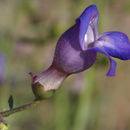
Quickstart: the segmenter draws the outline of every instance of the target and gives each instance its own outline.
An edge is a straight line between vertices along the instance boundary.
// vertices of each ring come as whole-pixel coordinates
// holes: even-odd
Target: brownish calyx
[[[61,84],[68,75],[65,73],[60,71],[53,67],[51,67],[49,68],[40,74],[36,76],[35,74],[31,73],[30,74],[32,78],[32,90],[36,98],[36,99],[40,100],[42,99],[51,97],[55,91],[59,88]]]
[[[56,90],[50,90],[46,91],[44,90],[44,86],[38,82],[34,84],[32,84],[32,90],[36,98],[36,100],[40,100],[48,98],[52,96],[55,91]]]

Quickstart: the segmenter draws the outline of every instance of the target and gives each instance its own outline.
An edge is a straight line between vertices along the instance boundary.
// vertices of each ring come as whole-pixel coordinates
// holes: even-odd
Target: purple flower
[[[42,94],[43,95],[42,91],[46,92],[47,91],[54,90],[58,89],[61,83],[65,78],[71,74],[80,72],[85,70],[91,67],[94,63],[96,59],[96,55],[98,52],[103,54],[108,57],[108,58],[110,62],[110,68],[107,74],[109,76],[114,76],[115,74],[116,66],[116,62],[110,57],[120,58],[118,59],[126,60],[130,59],[130,45],[128,37],[123,33],[121,32],[111,31],[113,32],[107,32],[103,34],[99,35],[97,26],[98,22],[98,11],[96,5],[92,5],[85,9],[85,10],[81,15],[80,17],[76,19],[76,23],[65,32],[62,34],[58,41],[55,51],[54,58],[52,64],[47,70],[36,76],[35,75],[31,73],[32,79],[32,87],[33,91],[37,98],[41,98]]]
[[[1,52],[0,53],[0,84],[4,81],[6,72],[6,67],[7,63],[5,55]]]

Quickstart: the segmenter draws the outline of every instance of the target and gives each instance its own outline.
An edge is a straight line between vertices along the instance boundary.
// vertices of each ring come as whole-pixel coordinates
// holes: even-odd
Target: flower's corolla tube
[[[87,8],[84,11],[76,20],[76,23],[65,32],[62,34],[57,43],[56,47],[53,61],[51,66],[45,71],[38,75],[37,76],[31,73],[32,81],[32,88],[35,95],[37,99],[41,99],[47,97],[48,97],[48,92],[52,92],[58,89],[60,85],[64,80],[65,78],[71,74],[77,73],[85,70],[91,67],[94,63],[96,59],[96,56],[98,52],[104,54],[108,58],[110,62],[110,66],[109,70],[107,74],[109,76],[114,76],[115,74],[116,66],[116,62],[111,58],[114,57],[122,60],[126,60],[130,59],[130,45],[128,37],[124,33],[120,32],[112,31],[114,32],[107,32],[103,34],[99,35],[98,34],[98,30],[97,26],[98,22],[98,11],[96,5],[92,5]]]
[[[79,43],[79,24],[76,24],[63,34],[60,38],[57,44],[55,52],[53,64],[56,67],[54,68],[58,68],[58,70],[60,70],[68,74],[70,74],[80,72],[87,69],[88,68],[92,65],[93,65],[96,59],[96,52],[92,50],[88,51],[83,51]]]
[[[1,52],[0,53],[0,84],[4,81],[6,72],[7,64],[7,60],[5,55]]]
[[[63,34],[62,35],[58,41],[56,48],[55,53],[53,64],[59,69],[69,74],[80,72],[87,69],[94,64],[94,63],[96,59],[96,52],[95,52],[92,50],[87,51],[88,46],[90,46],[97,38],[98,33],[97,29],[98,17],[98,11],[95,5],[92,5],[85,9],[85,10],[81,15],[80,17],[76,19],[76,24],[74,25]]]

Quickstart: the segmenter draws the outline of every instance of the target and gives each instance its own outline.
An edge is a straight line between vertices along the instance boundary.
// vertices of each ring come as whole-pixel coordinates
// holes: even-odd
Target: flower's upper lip
[[[79,42],[82,49],[82,50],[86,50],[88,45],[90,41],[93,42],[97,37],[98,31],[97,31],[98,15],[98,11],[96,5],[92,5],[90,6],[84,10],[84,11],[76,21],[77,23],[78,21],[80,25],[79,32]],[[85,40],[87,39],[88,41]]]

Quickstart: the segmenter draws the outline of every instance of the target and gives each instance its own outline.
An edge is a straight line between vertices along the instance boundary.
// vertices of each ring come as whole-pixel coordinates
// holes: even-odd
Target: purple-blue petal
[[[110,57],[109,59],[110,63],[110,67],[108,73],[107,71],[107,76],[115,76],[116,69],[117,63]]]
[[[108,60],[109,58],[110,64],[109,71],[107,72],[107,76],[115,76],[116,68],[117,64],[110,56],[103,48],[94,47],[92,48],[87,49],[89,50],[93,50],[100,53],[105,54],[103,55],[107,56]]]
[[[89,28],[90,32],[89,30],[90,33],[88,34],[87,39],[95,39],[92,41],[94,41],[98,34],[97,30],[98,16],[98,11],[96,6],[94,5],[90,5],[92,6],[87,7],[81,15],[76,21],[78,24],[78,22],[80,23],[79,38],[80,45],[83,50],[86,50],[85,45],[86,47],[85,43],[86,45],[84,38],[85,38],[85,34],[86,34]],[[89,34],[92,33],[93,33],[93,37],[92,34]],[[90,26],[91,24],[91,28]]]
[[[95,45],[97,46],[95,47],[102,48],[110,55],[110,56],[121,59],[122,60],[126,60],[130,59],[130,43],[128,38],[127,35],[121,32],[117,32],[113,31],[114,32],[108,32],[101,35],[97,41]]]
[[[110,68],[107,74],[109,76],[113,76],[115,75],[116,67],[116,63],[111,57],[111,56],[117,58],[121,59],[122,60],[126,60],[130,59],[130,45],[129,40],[126,34],[125,34],[121,32],[118,32],[115,31],[111,32],[107,32],[99,36],[99,38],[94,42],[94,46],[93,48],[89,48],[96,51],[102,53],[107,56],[110,62]]]

